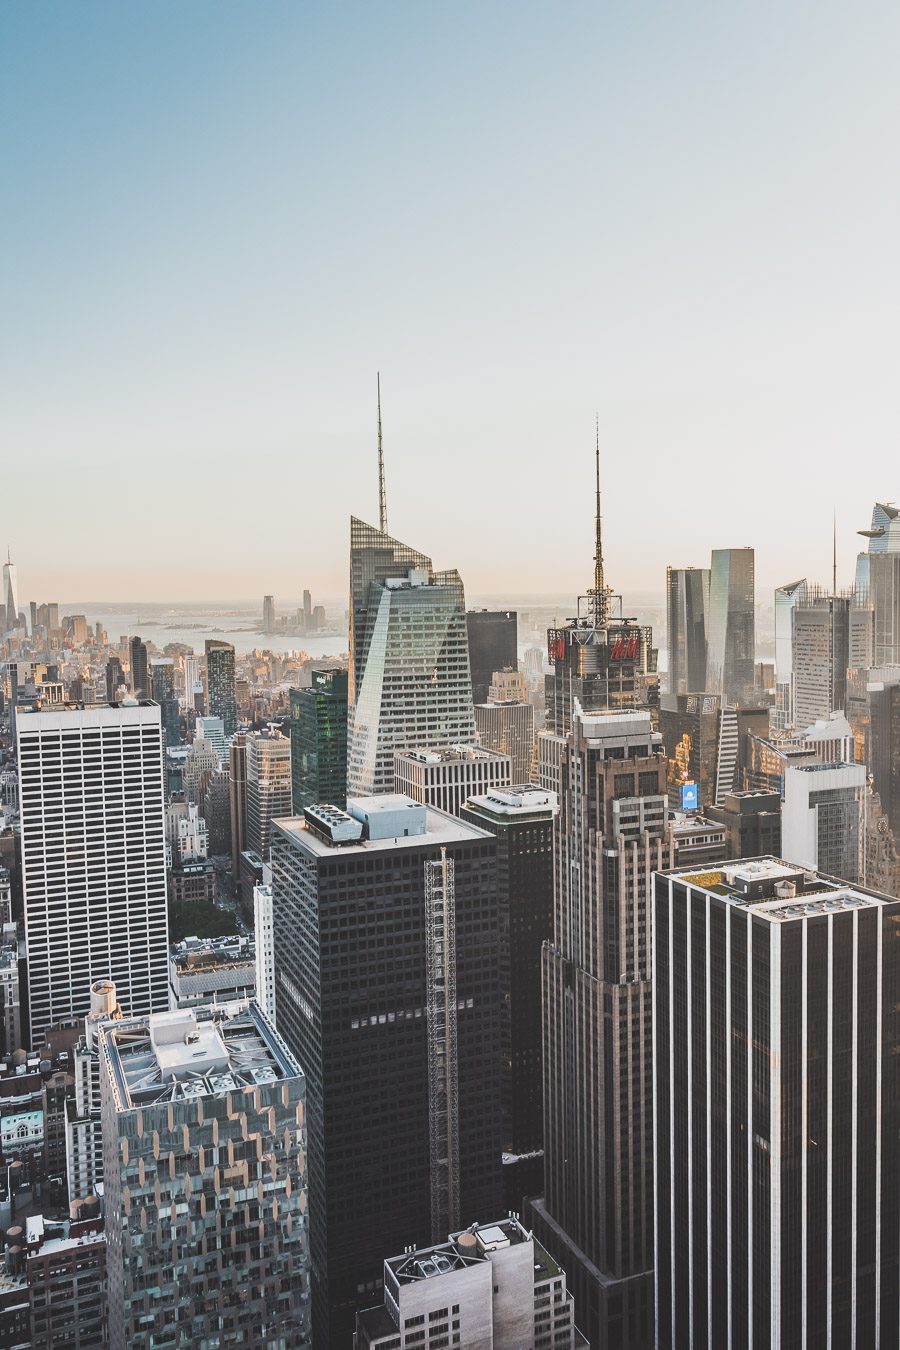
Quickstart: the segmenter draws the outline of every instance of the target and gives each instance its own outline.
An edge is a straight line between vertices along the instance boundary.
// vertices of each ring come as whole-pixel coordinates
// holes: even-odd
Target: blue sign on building
[[[698,809],[698,785],[692,782],[684,783],[681,787],[681,807],[682,811],[693,811]]]

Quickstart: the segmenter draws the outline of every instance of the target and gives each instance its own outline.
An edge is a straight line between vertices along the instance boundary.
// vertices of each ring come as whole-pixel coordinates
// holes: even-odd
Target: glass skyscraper
[[[754,693],[755,635],[755,605],[754,552],[752,548],[712,550],[711,559],[706,687],[709,692],[718,694],[725,705],[752,700]]]
[[[773,724],[780,729],[794,727],[793,700],[793,609],[807,593],[807,583],[805,578],[776,588],[774,608],[775,620],[775,662],[776,700]]]
[[[394,780],[394,752],[474,743],[475,728],[463,583],[456,571],[433,572],[429,559],[356,520],[351,525],[351,661],[355,697],[348,744],[348,793],[355,796],[392,791]]]
[[[344,807],[347,793],[348,671],[344,669],[312,670],[310,688],[290,689],[291,770],[294,813],[299,813],[307,806],[323,802]]]
[[[710,575],[710,570],[703,568],[669,568],[667,574],[668,691],[674,694],[699,693],[706,689],[706,657]]]
[[[237,708],[235,694],[235,650],[232,644],[208,638],[205,642],[209,713],[222,719],[226,738],[233,736],[237,729]]]

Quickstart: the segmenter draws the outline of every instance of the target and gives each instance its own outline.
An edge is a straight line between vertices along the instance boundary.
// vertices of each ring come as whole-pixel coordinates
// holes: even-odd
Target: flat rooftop
[[[273,828],[297,848],[320,857],[340,857],[344,859],[359,853],[394,850],[399,844],[406,848],[432,847],[471,840],[492,837],[489,831],[467,824],[457,818],[426,806],[426,828],[423,833],[376,839],[365,839],[352,843],[338,844],[324,838],[309,826],[303,817],[291,817],[275,818],[272,823]],[[383,800],[388,803],[393,799],[386,795]],[[401,803],[406,804],[407,798],[400,798]],[[365,798],[367,804],[374,799]]]
[[[214,1008],[187,1009],[101,1024],[97,1035],[110,1060],[118,1109],[123,1111],[163,1101],[189,1100],[300,1075],[299,1067],[253,1001],[218,1005]]]
[[[726,862],[698,870],[696,865],[664,870],[660,875],[689,883],[693,888],[710,894],[768,921],[778,923],[862,908],[877,907],[893,902],[891,897],[771,856]]]
[[[535,815],[541,817],[549,813],[555,815],[558,809],[558,797],[556,792],[544,789],[532,784],[522,784],[499,788],[494,788],[485,793],[475,794],[468,798],[466,805],[486,812],[494,816],[502,816],[511,818]]]
[[[509,755],[480,746],[464,745],[456,745],[439,749],[417,749],[395,752],[395,761],[407,760],[430,765],[465,761],[508,760]]]
[[[451,1273],[488,1260],[494,1251],[530,1241],[533,1237],[516,1219],[506,1218],[490,1224],[478,1225],[454,1234],[445,1243],[439,1243],[387,1260],[386,1265],[401,1285],[413,1283]]]

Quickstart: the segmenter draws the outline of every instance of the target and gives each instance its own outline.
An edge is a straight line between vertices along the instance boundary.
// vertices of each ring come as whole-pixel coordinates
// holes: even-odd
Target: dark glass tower
[[[222,718],[225,737],[231,737],[237,730],[237,707],[235,695],[235,651],[232,644],[208,638],[205,642],[209,714]]]
[[[709,603],[710,570],[701,568],[669,568],[667,574],[668,691],[672,694],[684,694],[704,691],[706,687],[707,620]]]
[[[151,688],[147,647],[138,636],[133,636],[130,643],[131,677],[132,692],[136,698],[151,698]]]
[[[672,862],[673,845],[667,822],[666,762],[648,710],[611,711],[577,715],[561,765],[561,800],[555,838],[554,935],[543,951],[545,1194],[531,1209],[537,1235],[566,1271],[576,1303],[576,1320],[595,1350],[650,1350],[653,1345],[653,1195],[650,940],[651,874]]]
[[[898,1280],[900,1095],[897,1090],[900,1030],[900,902],[772,858],[660,874],[655,878],[653,959],[657,1346],[662,1350],[680,1347],[894,1347],[900,1344],[900,1284]]]
[[[160,706],[164,739],[167,746],[178,746],[181,742],[181,724],[179,703],[175,689],[174,663],[171,659],[165,658],[151,661],[150,666],[152,699]]]
[[[290,689],[292,791],[294,812],[299,813],[306,806],[326,802],[343,807],[346,801],[347,783],[347,710],[348,671],[339,669],[312,670],[310,688]]]
[[[473,700],[477,704],[486,702],[495,670],[518,669],[517,614],[512,611],[469,610],[466,615],[468,634]]]
[[[553,824],[558,806],[554,794],[528,786],[514,786],[471,797],[459,814],[463,820],[493,833],[497,841],[497,879],[500,922],[500,972],[502,1007],[502,1029],[504,1152],[522,1156],[543,1149],[541,990],[541,954],[543,943],[553,937]]]
[[[372,1304],[386,1255],[498,1212],[501,1201],[498,944],[495,842],[490,834],[402,797],[351,799],[348,814],[333,808],[307,808],[304,817],[274,823],[272,844],[275,993],[278,1030],[303,1066],[307,1082],[309,1202],[314,1344],[326,1350],[350,1350],[356,1310]]]
[[[125,686],[125,677],[121,662],[118,656],[112,656],[106,663],[106,694],[108,702],[114,702],[118,688]]]

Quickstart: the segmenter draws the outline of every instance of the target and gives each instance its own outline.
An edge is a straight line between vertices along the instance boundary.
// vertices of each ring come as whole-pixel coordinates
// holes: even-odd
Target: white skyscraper
[[[38,711],[22,707],[17,717],[22,853],[32,1045],[40,1046],[46,1029],[63,1019],[89,1014],[91,984],[111,978],[127,1014],[140,1015],[168,1008],[168,950],[163,766],[160,751],[161,723],[159,706],[148,702]]]
[[[272,886],[270,882],[253,887],[255,935],[256,998],[263,1011],[275,1026],[276,1019],[275,998],[275,981]],[[264,875],[271,873],[271,868],[265,867]]]

